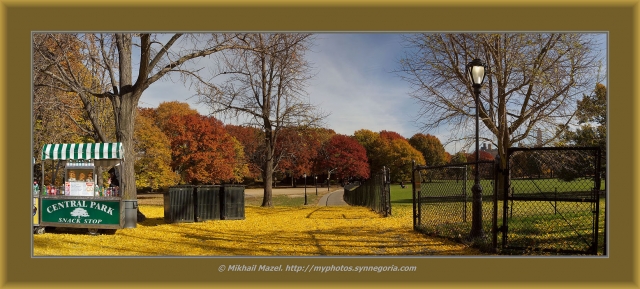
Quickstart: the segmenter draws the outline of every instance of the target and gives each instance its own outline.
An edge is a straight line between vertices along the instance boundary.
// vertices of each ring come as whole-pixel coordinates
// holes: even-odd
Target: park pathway
[[[344,193],[344,189],[340,189],[335,191],[334,191],[321,197],[317,205],[320,206],[348,206],[348,204],[344,201],[343,197]]]

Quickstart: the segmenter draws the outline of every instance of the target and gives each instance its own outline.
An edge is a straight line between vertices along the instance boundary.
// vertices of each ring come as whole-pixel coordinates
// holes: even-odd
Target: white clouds
[[[386,130],[395,131],[408,138],[417,132],[412,121],[417,111],[414,111],[413,100],[408,96],[409,86],[392,73],[397,65],[397,59],[402,50],[399,34],[364,34],[319,34],[312,52],[307,55],[319,72],[311,82],[308,91],[312,102],[331,114],[326,120],[327,126],[339,133],[349,135],[360,129],[368,129],[374,131]]]

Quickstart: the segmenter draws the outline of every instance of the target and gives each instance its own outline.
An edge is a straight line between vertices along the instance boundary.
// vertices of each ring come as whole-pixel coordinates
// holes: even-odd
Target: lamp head
[[[472,61],[468,63],[466,67],[467,73],[474,87],[477,86],[482,86],[483,83],[486,75],[486,68],[485,64],[479,59],[477,58]]]

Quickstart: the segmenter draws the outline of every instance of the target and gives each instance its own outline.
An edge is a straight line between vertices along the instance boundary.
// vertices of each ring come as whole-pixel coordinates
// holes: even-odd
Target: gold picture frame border
[[[245,284],[278,287],[352,286],[387,287],[396,284],[407,287],[512,287],[601,287],[606,285],[638,289],[638,212],[633,208],[639,208],[638,187],[640,179],[635,180],[638,165],[638,110],[638,70],[640,66],[638,35],[638,1],[521,1],[514,4],[509,1],[486,1],[482,3],[467,1],[306,1],[301,4],[296,1],[93,1],[87,4],[82,1],[4,1],[0,7],[0,34],[0,86],[2,115],[0,128],[3,140],[0,144],[1,166],[0,215],[0,255],[4,260],[0,266],[0,286],[22,286],[71,287],[75,286],[170,287],[225,287]],[[302,31],[325,32],[408,32],[431,31],[470,32],[496,31],[501,32],[555,31],[588,32],[607,32],[609,41],[608,83],[609,93],[609,190],[609,258],[459,257],[424,258],[406,257],[359,258],[355,257],[235,258],[31,258],[30,198],[26,196],[30,177],[31,143],[30,102],[31,89],[30,34],[38,31]],[[218,265],[245,265],[309,264],[327,266],[388,265],[417,267],[419,271],[411,273],[348,273],[342,272],[297,274],[288,272],[217,272]]]

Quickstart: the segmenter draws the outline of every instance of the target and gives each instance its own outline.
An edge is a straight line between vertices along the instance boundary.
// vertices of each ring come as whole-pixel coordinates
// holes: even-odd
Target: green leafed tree
[[[425,161],[423,155],[416,149],[403,137],[397,133],[392,131],[388,131],[374,132],[366,129],[362,129],[354,132],[354,138],[365,148],[369,161],[371,172],[376,172],[385,167],[390,168],[391,177],[394,181],[398,181],[408,180],[411,175],[412,162],[415,160],[418,164],[424,164]]]
[[[463,152],[459,152],[452,156],[451,160],[451,164],[457,164],[466,163],[467,161],[467,155]]]
[[[386,147],[385,143],[380,136],[380,134],[367,129],[362,129],[354,132],[354,138],[365,148],[369,164],[370,169],[372,172],[376,172],[380,170],[385,166],[388,166]]]
[[[578,109],[576,115],[580,127],[571,131],[567,125],[558,129],[566,132],[558,145],[568,145],[594,147],[599,147],[601,150],[601,171],[606,173],[607,160],[606,158],[607,152],[607,87],[599,82],[592,93],[583,95],[583,98],[577,102]],[[571,179],[569,176],[567,179]]]
[[[409,143],[415,148],[422,153],[427,166],[434,166],[443,165],[447,163],[447,154],[442,144],[438,138],[430,134],[426,134],[418,133],[413,136],[409,139]]]
[[[604,150],[606,149],[607,131],[606,127],[607,123],[607,90],[605,85],[598,83],[592,94],[585,94],[582,99],[578,101],[576,115],[578,122],[581,126],[574,131],[567,131],[563,139],[566,143],[578,146],[597,146]]]

